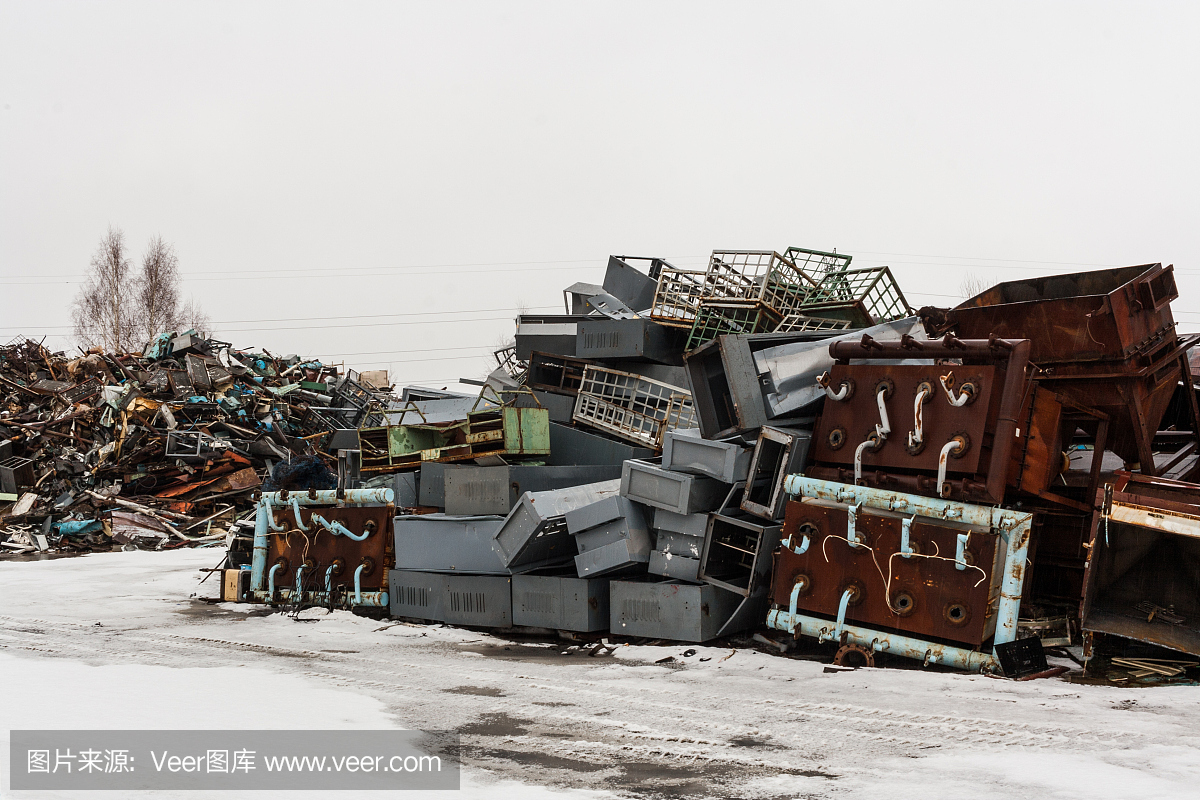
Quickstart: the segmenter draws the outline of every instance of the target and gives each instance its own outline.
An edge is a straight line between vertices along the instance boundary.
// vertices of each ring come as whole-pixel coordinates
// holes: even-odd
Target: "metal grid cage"
[[[773,332],[780,333],[810,331],[829,331],[844,330],[851,327],[851,321],[847,319],[838,319],[808,316],[804,314],[792,313],[783,318]]]
[[[878,324],[912,315],[912,311],[889,267],[883,266],[826,273],[817,289],[810,291],[801,308],[797,310],[811,316],[834,316],[840,318],[847,318],[845,313],[830,313],[840,311],[848,313],[856,306],[869,317],[864,320],[854,320],[862,324]]]
[[[638,375],[589,364],[585,370],[573,414],[573,420],[633,442],[661,451],[664,432],[681,427],[696,427],[695,416],[690,393],[683,389]]]
[[[512,344],[501,348],[492,353],[501,369],[518,383],[524,383],[529,367],[528,362],[518,359],[516,355],[516,345]]]
[[[723,334],[734,333],[745,333],[749,334],[771,331],[781,322],[781,315],[759,301],[747,300],[707,300],[701,302],[688,338],[685,350],[690,351]]]
[[[783,253],[784,257],[790,260],[801,270],[815,281],[819,281],[828,274],[833,273],[845,272],[849,267],[853,256],[831,252],[827,252],[795,247],[790,247]]]
[[[710,288],[706,271],[693,271],[676,269],[664,266],[660,272],[657,286],[650,313],[650,318],[658,323],[669,326],[689,328],[693,322],[701,301],[710,296]]]
[[[773,251],[714,251],[705,271],[680,270],[664,266],[661,270],[650,317],[661,324],[677,327],[692,327],[700,310],[701,303],[706,300],[745,300],[763,303],[781,315],[798,309],[810,292],[817,288],[817,284],[790,260]]]
[[[773,251],[714,251],[711,257],[708,273],[710,279],[717,291],[709,297],[726,297],[760,301],[782,315],[799,308],[817,284],[791,260]]]

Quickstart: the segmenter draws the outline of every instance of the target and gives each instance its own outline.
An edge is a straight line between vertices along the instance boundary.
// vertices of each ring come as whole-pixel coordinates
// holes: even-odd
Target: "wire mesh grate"
[[[574,420],[636,443],[661,451],[664,432],[681,427],[696,427],[696,421],[690,393],[683,389],[638,375],[589,364],[584,372],[573,415]]]

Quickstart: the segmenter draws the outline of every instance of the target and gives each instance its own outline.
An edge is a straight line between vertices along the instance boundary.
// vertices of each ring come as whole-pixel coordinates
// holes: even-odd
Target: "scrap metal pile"
[[[310,360],[244,351],[191,331],[159,335],[140,353],[53,353],[36,341],[19,339],[0,349],[0,548],[10,554],[52,550],[87,551],[225,544],[227,536],[254,508],[253,496],[265,479],[284,485],[337,485],[330,466],[321,460],[308,433],[318,415],[355,424],[369,409],[386,408],[392,397],[368,385],[360,376]]]
[[[911,308],[888,267],[853,268],[847,254],[790,248],[785,251],[716,251],[704,269],[682,270],[659,258],[610,257],[602,283],[566,287],[564,314],[517,316],[514,344],[496,353],[498,366],[475,396],[408,386],[399,397],[315,362],[247,353],[196,337],[158,340],[142,357],[96,357],[89,371],[50,386],[68,366],[27,343],[5,351],[9,414],[0,421],[31,461],[7,524],[50,519],[43,531],[62,531],[118,500],[149,507],[181,538],[227,503],[237,519],[268,469],[287,470],[292,479],[261,486],[253,518],[232,527],[222,597],[286,607],[320,606],[484,628],[518,628],[696,642],[757,630],[826,645],[840,664],[872,664],[879,654],[1012,676],[1044,670],[1044,646],[1115,644],[1110,679],[1184,674],[1200,655],[1200,484],[1200,414],[1187,354],[1200,337],[1177,335],[1170,304],[1178,295],[1171,267],[1154,264],[1001,283],[953,308]]]
[[[368,529],[353,524],[365,495],[263,494],[255,534],[232,552],[226,597],[297,607],[307,603],[485,628],[530,628],[696,642],[763,628],[827,644],[842,664],[870,664],[880,654],[1015,676],[1045,670],[1042,646],[1085,644],[1086,656],[1097,634],[1123,641],[1109,677],[1180,675],[1196,660],[1164,658],[1147,644],[1200,655],[1200,418],[1187,353],[1199,338],[1176,334],[1169,303],[1178,297],[1171,267],[1157,264],[1002,283],[953,308],[913,311],[887,268],[850,269],[850,256],[793,248],[786,251],[714,252],[706,269],[681,271],[662,259],[610,257],[602,285],[574,284],[565,290],[565,314],[517,317],[515,345],[497,353],[498,367],[480,396],[414,395],[383,423],[333,430],[322,442],[341,461],[343,492],[369,492],[398,509]]]

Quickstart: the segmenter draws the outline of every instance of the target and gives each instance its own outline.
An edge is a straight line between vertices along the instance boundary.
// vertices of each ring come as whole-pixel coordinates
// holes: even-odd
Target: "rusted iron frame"
[[[899,634],[878,631],[848,624],[842,626],[845,641],[882,651],[894,652],[907,657],[920,659],[923,646],[926,662],[947,663],[965,669],[995,669],[999,662],[994,653],[994,646],[1015,640],[1034,514],[1005,508],[953,501],[816,479],[797,474],[787,477],[785,488],[790,495],[808,497],[943,520],[951,520],[996,531],[1007,546],[992,655],[920,640]],[[767,623],[770,627],[794,633],[810,626],[818,629],[830,627],[830,621],[778,609],[769,613]],[[946,661],[930,658],[931,654],[945,654]]]
[[[1153,449],[1154,432],[1148,431],[1140,396],[1137,392],[1137,382],[1174,361],[1179,361],[1185,387],[1191,387],[1191,375],[1186,352],[1200,342],[1200,335],[1191,335],[1180,339],[1170,351],[1153,362],[1134,371],[1126,372],[1060,374],[1047,374],[1040,368],[1035,370],[1034,380],[1051,385],[1060,382],[1095,380],[1116,381],[1116,389],[1131,411],[1137,424],[1134,431],[1142,472],[1149,475],[1156,475],[1160,472],[1155,463]],[[1195,435],[1200,439],[1200,406],[1196,401],[1194,389],[1187,393]],[[1165,469],[1177,462],[1172,462]]]
[[[1030,343],[1027,339],[1005,340],[995,337],[989,339],[959,340],[952,336],[926,342],[907,337],[898,342],[879,342],[865,334],[860,341],[835,341],[829,345],[830,357],[847,364],[853,358],[886,359],[902,359],[918,357],[971,357],[1005,362],[1005,376],[993,438],[991,459],[984,488],[987,497],[998,503],[1003,498],[1016,428],[1026,392],[1018,390],[1031,379],[1026,375]]]
[[[1056,393],[1055,398],[1065,407],[1069,407],[1079,413],[1095,418],[1098,423],[1093,448],[1093,457],[1089,474],[1089,480],[1086,497],[1092,497],[1100,482],[1104,450],[1111,420],[1108,415],[1098,410],[1087,407],[1067,397]],[[1064,505],[1089,514],[1094,510],[1091,505],[1047,491],[1034,493],[1037,497],[1060,505]]]
[[[1091,636],[1096,632],[1107,633],[1103,631],[1083,629],[1094,601],[1092,588],[1100,550],[1108,545],[1102,543],[1099,536],[1101,524],[1109,520],[1113,505],[1123,505],[1144,509],[1149,515],[1158,516],[1155,512],[1164,512],[1169,515],[1191,518],[1200,526],[1200,503],[1194,505],[1128,491],[1133,486],[1160,486],[1193,492],[1199,487],[1195,484],[1153,476],[1139,475],[1126,470],[1117,470],[1115,482],[1098,489],[1095,495],[1095,508],[1091,521],[1083,582],[1084,590],[1080,600],[1079,615],[1085,638],[1085,657],[1091,653]],[[1122,521],[1119,523],[1136,527],[1147,527],[1171,535],[1187,536],[1187,534],[1155,526],[1139,526],[1134,523]],[[1158,644],[1162,643],[1130,636],[1126,638]],[[1162,644],[1173,649],[1172,645]]]

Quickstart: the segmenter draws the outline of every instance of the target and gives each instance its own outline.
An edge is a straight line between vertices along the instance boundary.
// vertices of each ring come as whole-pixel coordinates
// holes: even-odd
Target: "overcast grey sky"
[[[600,281],[608,253],[651,254],[698,266],[712,249],[807,247],[853,253],[855,265],[891,264],[913,305],[956,303],[966,274],[993,281],[1064,271],[1159,261],[1176,264],[1182,297],[1174,306],[1182,330],[1200,330],[1200,169],[1197,152],[1200,111],[1200,3],[635,3],[67,3],[2,1],[0,21],[0,339],[49,334],[53,347],[69,346],[69,304],[91,255],[109,224],[122,228],[137,255],[154,234],[175,244],[189,293],[215,320],[215,333],[237,344],[345,360],[358,368],[390,368],[400,382],[438,383],[483,372],[519,305],[547,311],[562,307],[561,288],[577,280]]]

